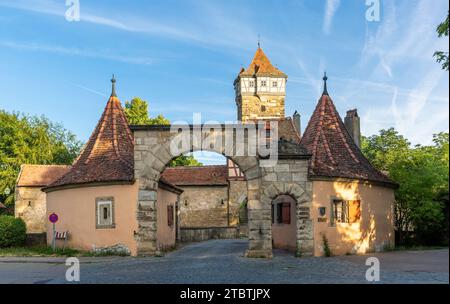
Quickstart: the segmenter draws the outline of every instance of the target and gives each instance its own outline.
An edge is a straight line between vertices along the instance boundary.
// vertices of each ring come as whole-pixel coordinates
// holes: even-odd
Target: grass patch
[[[78,250],[57,248],[54,253],[52,247],[42,246],[32,246],[30,247],[18,247],[0,248],[0,257],[60,257],[77,256],[81,256],[85,253]]]
[[[51,247],[45,246],[31,246],[29,247],[18,247],[0,248],[0,257],[96,257],[119,256],[126,256],[126,254],[119,254],[115,252],[109,252],[95,253],[91,251],[86,251],[78,250],[67,248],[66,249],[58,248],[54,251]]]

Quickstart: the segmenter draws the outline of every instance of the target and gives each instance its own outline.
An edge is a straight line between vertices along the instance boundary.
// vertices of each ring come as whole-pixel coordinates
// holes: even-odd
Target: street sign
[[[59,218],[57,214],[56,213],[52,213],[51,215],[50,213],[49,220],[50,222],[54,224],[58,221]]]

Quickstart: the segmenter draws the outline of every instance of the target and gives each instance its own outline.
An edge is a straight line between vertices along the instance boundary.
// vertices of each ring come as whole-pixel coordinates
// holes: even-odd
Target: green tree
[[[82,146],[81,142],[76,139],[75,135],[63,128],[62,125],[53,123],[44,117],[28,116],[15,113],[9,113],[0,109],[0,199],[6,206],[11,207],[14,205],[14,190],[17,177],[22,164],[71,164],[78,154]]]
[[[445,235],[444,231],[448,231],[448,225],[445,221],[442,199],[443,192],[448,194],[448,172],[449,136],[447,132],[434,135],[433,146],[412,146],[406,139],[393,129],[379,131],[378,135],[363,139],[362,149],[367,158],[380,170],[388,172],[389,176],[400,185],[395,194],[395,223],[397,230],[401,232],[413,227],[416,237],[416,241],[422,244],[434,244],[442,242]]]
[[[133,125],[170,125],[170,121],[161,114],[152,119],[149,115],[148,106],[148,102],[138,97],[134,97],[131,101],[127,101],[125,104],[125,114],[129,123]],[[171,161],[169,164],[170,167],[185,166],[202,166],[202,163],[198,162],[192,155],[182,155],[177,158]]]
[[[148,108],[148,103],[144,100],[138,97],[134,97],[131,101],[126,101],[124,110],[128,120],[128,123],[132,125],[169,125],[170,121],[162,116],[161,114],[154,118],[150,118]]]
[[[189,155],[181,155],[170,162],[169,165],[170,167],[189,166],[202,166],[204,165],[193,157],[195,156]]]
[[[436,57],[437,62],[441,63],[442,65],[442,69],[445,70],[449,71],[449,52],[439,51],[434,52],[434,57]],[[443,37],[448,37],[449,35],[449,15],[447,15],[447,17],[445,21],[438,25],[437,29],[436,30],[440,38]]]

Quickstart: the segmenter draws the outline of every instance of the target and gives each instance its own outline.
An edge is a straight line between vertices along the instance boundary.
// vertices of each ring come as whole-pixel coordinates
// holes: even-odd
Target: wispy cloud
[[[326,0],[325,12],[324,17],[323,27],[323,31],[326,35],[330,35],[334,17],[334,16],[340,5],[340,0]]]
[[[244,49],[249,46],[249,41],[254,41],[257,36],[257,31],[252,29],[250,25],[245,23],[238,16],[229,14],[223,11],[218,7],[207,2],[202,2],[201,6],[196,7],[201,18],[186,20],[178,20],[177,22],[165,20],[158,20],[157,17],[147,16],[143,17],[136,15],[119,14],[112,12],[109,15],[119,16],[113,19],[91,12],[88,7],[84,4],[80,16],[80,21],[88,23],[112,28],[118,30],[149,35],[166,39],[188,42],[201,47],[221,46],[236,49]],[[63,2],[57,2],[50,0],[37,0],[31,1],[19,0],[12,2],[0,0],[0,6],[34,12],[42,14],[57,16],[64,18],[66,9]],[[208,27],[208,31],[203,30]]]
[[[115,54],[108,53],[103,51],[64,47],[62,46],[48,45],[31,42],[0,41],[0,46],[15,49],[15,50],[28,51],[47,52],[70,56],[79,56],[84,57],[101,59],[115,61],[132,64],[145,65],[149,65],[153,64],[157,61],[152,58],[129,56],[122,56]]]

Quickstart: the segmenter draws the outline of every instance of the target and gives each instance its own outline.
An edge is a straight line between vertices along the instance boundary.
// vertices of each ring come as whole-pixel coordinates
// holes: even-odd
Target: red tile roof
[[[58,165],[22,165],[17,182],[17,187],[45,187],[52,183],[68,172],[72,166]]]
[[[177,186],[194,186],[207,185],[211,186],[220,185],[227,185],[228,171],[226,164],[219,166],[211,166],[189,167],[184,167],[166,168],[161,177],[166,181]]]
[[[99,121],[95,129],[86,145],[69,172],[48,187],[50,188],[71,185],[108,182],[132,182],[134,179],[134,151],[133,137],[130,129],[129,129],[127,120],[120,102],[113,92]]]
[[[353,141],[336,109],[332,100],[326,93],[320,99],[301,140],[301,144],[307,148],[312,155],[310,162],[309,173],[310,177],[341,178],[345,178],[380,182],[395,185],[388,177],[373,167]]]
[[[257,76],[267,76],[282,77],[287,78],[286,74],[282,72],[272,65],[270,61],[261,48],[258,48],[253,59],[251,63],[247,69],[242,69],[239,76],[246,76],[250,77]]]

